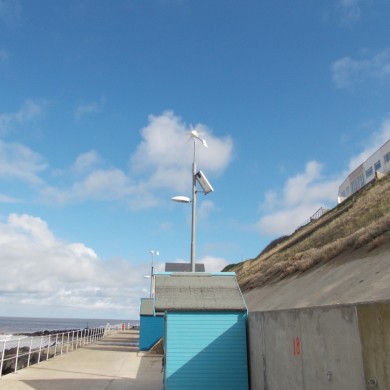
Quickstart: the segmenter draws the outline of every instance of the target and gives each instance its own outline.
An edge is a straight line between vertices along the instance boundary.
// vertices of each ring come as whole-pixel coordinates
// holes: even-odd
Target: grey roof
[[[165,272],[192,272],[191,263],[165,263]],[[195,271],[198,272],[205,272],[205,265],[200,263],[196,263],[195,266]]]
[[[247,311],[246,306],[237,281],[235,275],[222,275],[220,274],[216,275],[204,273],[188,273],[176,273],[155,275],[155,311],[217,311],[221,310],[226,311]]]

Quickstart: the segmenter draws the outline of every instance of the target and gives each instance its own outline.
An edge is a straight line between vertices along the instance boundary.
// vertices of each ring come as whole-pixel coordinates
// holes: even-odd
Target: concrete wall
[[[343,305],[250,313],[248,322],[251,390],[291,390],[352,389],[356,390],[371,389],[381,390],[390,389],[390,302],[354,305]]]
[[[390,389],[390,303],[378,303],[370,305],[363,305],[357,306],[357,314],[359,321],[359,326],[362,343],[363,357],[365,375],[367,383],[373,384],[377,382],[377,386],[368,386],[368,388],[381,389]]]

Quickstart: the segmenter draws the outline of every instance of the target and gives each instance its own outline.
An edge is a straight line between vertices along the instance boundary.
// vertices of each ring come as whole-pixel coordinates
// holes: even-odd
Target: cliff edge
[[[271,242],[256,258],[228,266],[223,270],[235,272],[250,311],[282,309],[299,307],[386,300],[390,298],[390,174],[383,178],[371,183],[349,198],[317,219],[299,228],[291,235],[281,237]]]

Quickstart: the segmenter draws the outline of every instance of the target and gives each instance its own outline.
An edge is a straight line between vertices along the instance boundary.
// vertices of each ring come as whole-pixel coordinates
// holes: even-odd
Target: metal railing
[[[312,221],[318,219],[324,214],[328,211],[330,210],[322,207],[321,207],[310,217],[310,221]]]
[[[298,230],[303,227],[316,220],[323,216],[325,213],[329,211],[329,209],[322,207],[320,207],[311,217],[299,225],[296,229],[297,230]]]
[[[1,354],[0,367],[0,376],[13,372],[16,373],[18,369],[28,367],[33,364],[38,364],[43,361],[56,356],[64,354],[92,343],[95,343],[106,335],[114,331],[112,326],[98,328],[77,330],[40,336],[22,336],[0,341],[0,350]]]

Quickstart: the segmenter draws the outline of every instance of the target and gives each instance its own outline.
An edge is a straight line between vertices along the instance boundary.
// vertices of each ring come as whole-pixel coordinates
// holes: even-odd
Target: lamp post
[[[154,255],[158,256],[159,255],[159,251],[153,250],[150,251],[152,257],[151,266],[150,283],[150,297],[151,299],[154,295],[154,290],[153,285],[154,279],[153,281],[154,269]]]
[[[198,133],[195,129],[191,131],[191,136],[193,139],[193,152],[192,175],[192,199],[184,196],[176,196],[170,199],[174,201],[184,203],[192,203],[192,212],[191,235],[191,252],[190,256],[191,262],[191,272],[195,272],[195,264],[196,260],[195,254],[196,232],[196,197],[197,193],[196,182],[198,180],[205,194],[206,194],[214,190],[213,189],[201,171],[196,172],[196,140],[200,141],[207,148],[208,146],[206,140],[200,138]]]
[[[195,272],[195,247],[196,233],[195,229],[196,223],[196,193],[197,195],[196,186],[196,146],[195,137],[193,137],[193,153],[192,176],[192,214],[191,237],[191,272]],[[206,146],[207,148],[207,143]]]

